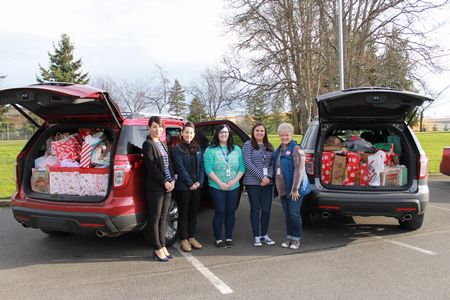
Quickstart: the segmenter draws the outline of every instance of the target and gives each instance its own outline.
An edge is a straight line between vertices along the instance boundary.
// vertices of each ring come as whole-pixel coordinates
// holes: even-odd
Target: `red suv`
[[[138,114],[122,114],[118,107],[106,92],[84,85],[55,83],[33,85],[19,88],[0,90],[0,105],[11,105],[38,128],[19,154],[16,161],[16,179],[17,191],[12,197],[12,208],[15,219],[25,227],[38,228],[50,235],[60,235],[70,233],[84,233],[94,232],[99,236],[116,236],[127,232],[143,230],[146,237],[146,221],[147,211],[144,193],[145,168],[142,162],[141,147],[148,133],[148,117]],[[31,184],[34,174],[36,159],[44,156],[49,149],[48,142],[59,133],[77,134],[87,128],[102,132],[109,145],[110,152],[103,168],[59,167],[48,167],[50,190],[37,190]],[[234,134],[234,143],[240,146],[250,138],[231,121],[211,121],[197,123],[196,131],[197,139],[203,150],[207,147],[212,138],[215,125],[226,122]],[[163,116],[166,131],[163,137],[171,148],[180,141],[180,132],[185,121],[179,117]],[[172,201],[168,223],[167,241],[170,245],[176,240],[177,222],[178,217],[176,203]],[[206,182],[202,200],[208,207],[209,199]],[[40,125],[30,116],[29,111],[43,119],[44,123]],[[58,192],[52,192],[52,182],[59,183]],[[77,191],[72,192],[71,187]],[[103,189],[99,188],[103,184]]]

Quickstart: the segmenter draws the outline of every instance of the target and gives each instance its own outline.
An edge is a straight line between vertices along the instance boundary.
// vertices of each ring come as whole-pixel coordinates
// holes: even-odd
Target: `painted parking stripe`
[[[443,210],[450,211],[450,208],[447,208],[434,205],[428,204],[429,207],[435,208]]]
[[[372,234],[365,234],[368,236],[373,237],[377,239],[383,240],[383,241],[403,247],[420,252],[421,253],[429,255],[435,255],[438,253],[428,250],[418,247],[414,246],[404,243],[389,239],[386,239],[382,237]]]
[[[197,259],[191,254],[189,253],[184,252],[180,249],[178,245],[174,245],[174,246],[192,265],[207,279],[223,294],[232,294],[234,291],[224,282],[213,273],[207,268]]]

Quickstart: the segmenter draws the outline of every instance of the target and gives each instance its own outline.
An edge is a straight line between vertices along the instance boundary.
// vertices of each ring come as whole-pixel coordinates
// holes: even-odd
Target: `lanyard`
[[[222,148],[221,147],[221,151],[224,157],[227,167],[228,167],[229,163],[229,156],[228,158],[229,153],[228,152],[226,153],[224,152]]]

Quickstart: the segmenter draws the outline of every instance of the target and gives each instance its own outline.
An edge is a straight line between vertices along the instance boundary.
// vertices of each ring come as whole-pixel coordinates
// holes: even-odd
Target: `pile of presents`
[[[31,175],[31,187],[33,191],[42,193],[83,196],[88,195],[92,195],[105,196],[108,183],[111,145],[105,134],[101,129],[87,128],[83,128],[74,133],[58,133],[50,137],[46,143],[46,151],[45,155],[37,158]]]
[[[372,144],[357,136],[352,136],[349,140],[342,142],[337,136],[329,136],[325,142],[322,154],[322,160],[321,179],[324,184],[351,186],[402,186],[406,184],[408,178],[406,166],[399,164],[399,154],[401,151],[400,140],[398,136],[392,136],[387,143],[382,143]]]

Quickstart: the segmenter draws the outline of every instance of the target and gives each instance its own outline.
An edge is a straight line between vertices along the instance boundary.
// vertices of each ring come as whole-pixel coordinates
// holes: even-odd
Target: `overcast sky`
[[[83,58],[83,71],[89,72],[91,76],[106,74],[114,78],[142,79],[151,76],[155,64],[161,65],[171,80],[178,78],[183,86],[191,84],[205,68],[219,61],[227,46],[224,36],[223,17],[225,13],[223,0],[134,0],[130,1],[110,0],[79,0],[75,1],[51,0],[11,0],[2,2],[0,22],[0,73],[8,77],[0,82],[0,89],[35,83],[35,77],[38,72],[38,65],[48,66],[48,51],[53,52],[52,43],[58,43],[61,33],[67,33],[75,43],[75,58]],[[434,116],[450,116],[450,89],[441,96],[435,107],[431,106],[428,115]],[[429,80],[431,88],[436,93],[450,84],[450,71],[442,74],[424,74],[425,78]],[[450,25],[448,24],[437,33],[444,48],[450,49]],[[450,56],[442,57],[442,64],[450,69]],[[444,22],[450,13],[435,14],[435,19],[440,19]]]

